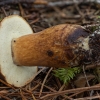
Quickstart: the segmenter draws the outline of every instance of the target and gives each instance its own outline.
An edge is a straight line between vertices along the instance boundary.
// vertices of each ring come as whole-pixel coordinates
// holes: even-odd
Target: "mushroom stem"
[[[80,62],[80,58],[82,58],[82,56],[77,57],[77,55],[76,51],[79,52],[78,50],[79,48],[80,47],[87,50],[88,48],[89,50],[88,43],[88,37],[87,37],[89,34],[84,28],[78,25],[77,25],[61,24],[63,25],[58,25],[44,30],[35,34],[31,34],[19,37],[20,38],[14,39],[13,38],[12,45],[12,52],[13,60],[16,65],[23,66],[21,65],[28,66],[40,66],[57,67],[62,67],[75,66],[79,64]]]

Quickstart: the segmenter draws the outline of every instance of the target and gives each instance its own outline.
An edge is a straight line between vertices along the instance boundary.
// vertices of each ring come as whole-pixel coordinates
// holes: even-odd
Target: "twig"
[[[97,90],[96,92],[98,97],[99,96],[100,96],[100,95]],[[99,100],[100,100],[100,97],[99,98]]]
[[[83,71],[86,81],[88,86],[90,87],[90,85],[87,78],[84,66],[83,64]]]
[[[11,88],[15,90],[15,88],[9,84],[0,79],[0,82]]]
[[[57,91],[48,86],[45,85],[43,86],[53,92],[57,92]],[[64,95],[61,95],[65,98],[71,100],[72,98],[68,96]],[[42,85],[42,83],[38,83],[41,85]],[[36,83],[37,83],[37,82],[36,81]],[[64,85],[63,84],[63,86],[64,86]],[[61,88],[62,88],[62,87],[61,86]],[[43,92],[42,91],[42,93],[43,93]]]
[[[72,97],[77,95],[85,91],[79,91],[69,96],[70,97]]]
[[[62,1],[48,2],[44,0],[40,0],[40,2],[36,3],[38,2],[34,2],[37,0],[7,0],[3,1],[5,0],[0,0],[0,6],[2,6],[8,4],[12,4],[25,3],[31,3],[38,4],[42,4],[42,6],[41,5],[36,7],[46,7],[45,6],[45,5],[53,7],[58,6],[71,5],[75,4],[76,2],[76,4],[80,4],[83,3],[81,4],[92,3],[92,2],[99,3],[95,0],[76,0],[75,2],[74,4],[73,0],[66,0],[64,1],[60,0]],[[42,2],[41,3],[41,1],[42,1]],[[43,6],[43,5],[44,5],[44,6]]]
[[[100,24],[96,23],[97,24],[85,25],[84,26],[85,28],[97,26],[100,26]]]
[[[32,96],[33,100],[36,100],[35,96],[32,94]]]
[[[66,0],[64,1],[60,0],[62,1],[49,2],[48,5],[51,6],[61,6],[68,5],[72,5],[76,3],[77,4],[81,4],[79,3],[85,4],[91,2],[97,2],[94,0],[75,0],[75,2],[72,1],[74,0]]]
[[[19,5],[20,11],[22,17],[25,16],[25,13],[20,3],[17,5]]]
[[[25,90],[25,94],[27,92],[28,93],[32,96],[33,100],[37,100],[36,99],[32,91],[33,90],[27,90],[23,88],[21,88],[24,92]],[[37,86],[37,85],[36,84],[36,86]]]
[[[85,70],[98,67],[100,64],[100,63],[96,63],[96,64],[87,65],[85,68]]]
[[[6,17],[8,16],[4,8],[2,6],[1,8],[4,13]]]
[[[58,92],[60,91],[49,94],[46,95],[41,97],[40,99],[48,98],[48,97],[60,95],[65,94],[74,93],[80,91],[85,91],[96,90],[100,90],[100,86],[93,86],[89,87],[85,87],[73,89],[62,91]]]
[[[22,98],[22,100],[27,100],[23,94],[21,88],[20,90],[20,94]]]
[[[0,0],[0,6],[3,6],[7,4],[13,4],[24,3],[28,3],[41,4],[46,5],[48,2],[44,0]]]
[[[81,16],[82,20],[84,17],[84,15],[81,11],[78,6],[75,2],[75,0],[73,0],[75,7]]]
[[[11,87],[2,87],[4,86],[0,87],[0,89],[9,89]]]
[[[35,77],[44,70],[47,68],[45,67],[44,67],[40,70],[34,75]]]
[[[84,65],[83,66],[83,71],[86,81],[88,86],[90,87],[90,85],[87,78]],[[89,91],[90,97],[92,95],[93,91],[93,89],[90,93]]]
[[[64,99],[72,100],[72,98],[66,95],[63,95]],[[59,90],[60,91],[62,91],[66,84],[63,84]],[[58,97],[57,96],[52,99],[54,100]]]
[[[11,100],[11,99],[7,97],[2,95],[1,93],[0,96],[1,97],[3,97],[0,99],[10,100]]]
[[[61,81],[56,77],[55,76],[55,80],[58,88],[62,87],[61,86]]]
[[[100,96],[90,96],[92,97],[87,97],[74,99],[72,100],[91,100],[100,98]]]
[[[9,91],[4,89],[5,90],[0,90],[0,94],[5,94],[9,93]]]
[[[45,77],[41,87],[39,96],[40,98],[43,88],[43,87],[49,74],[52,70],[54,68],[50,68],[50,69]]]
[[[48,86],[45,85],[43,86],[53,92],[55,92],[57,91]],[[38,84],[42,85],[42,83],[40,83]],[[34,81],[35,82],[37,83],[38,82]]]
[[[81,91],[79,91],[69,96],[70,97],[72,97],[81,93],[85,91],[83,90]],[[93,85],[96,86],[100,86],[100,84],[95,84],[97,85]]]
[[[36,18],[36,19],[29,23],[31,25],[37,22],[38,20],[39,22],[39,18]]]
[[[44,0],[35,0],[34,4],[40,4],[47,5],[48,3],[48,1]]]
[[[39,84],[38,83],[35,87],[31,88],[30,92],[31,91],[33,91],[41,85]]]

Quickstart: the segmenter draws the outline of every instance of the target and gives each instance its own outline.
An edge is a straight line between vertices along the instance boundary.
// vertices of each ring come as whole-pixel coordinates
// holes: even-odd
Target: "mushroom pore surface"
[[[30,67],[22,66],[20,67],[14,64],[13,62],[12,53],[11,46],[11,42],[13,38],[17,38],[23,36],[23,35],[32,34],[33,32],[31,28],[27,22],[22,18],[21,17],[16,15],[12,15],[12,16],[7,17],[2,20],[0,24],[0,72],[3,77],[4,80],[8,83],[17,87],[20,87],[25,85],[31,81],[34,77],[37,72],[37,68],[36,66],[34,67]]]

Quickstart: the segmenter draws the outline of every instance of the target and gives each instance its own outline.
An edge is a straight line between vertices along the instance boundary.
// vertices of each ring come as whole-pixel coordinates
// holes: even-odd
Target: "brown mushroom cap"
[[[21,67],[14,64],[13,61],[11,49],[11,42],[13,38],[17,38],[21,36],[33,33],[32,29],[31,28],[27,22],[22,18],[21,17],[16,15],[12,15],[12,16],[7,17],[1,21],[0,26],[0,68],[1,74],[4,78],[6,82],[17,87],[20,87],[25,85],[31,81],[34,77],[37,72],[37,67],[24,67],[26,66]]]

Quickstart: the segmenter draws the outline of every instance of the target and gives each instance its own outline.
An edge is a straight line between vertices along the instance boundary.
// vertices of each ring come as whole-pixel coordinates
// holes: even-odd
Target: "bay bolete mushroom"
[[[28,66],[36,66],[34,65],[40,66],[57,67],[62,67],[75,66],[79,65],[82,59],[84,59],[84,54],[86,54],[86,52],[82,53],[84,51],[88,51],[89,49],[89,32],[86,31],[82,26],[78,25],[63,24],[61,25],[57,25],[46,29],[40,32],[34,34],[30,34],[19,37],[20,38],[13,39],[12,43],[12,47],[13,59],[15,64],[21,66],[23,65]]]
[[[7,17],[3,20],[2,20],[0,28],[0,69],[1,73],[4,78],[8,83],[13,85],[17,87],[19,87],[23,86],[32,80],[37,71],[37,66],[59,67],[63,67],[74,66],[78,66],[84,58],[87,58],[87,56],[86,56],[90,48],[89,45],[89,32],[79,25],[75,25],[65,24],[54,26],[50,28],[48,28],[40,32],[33,34],[32,35],[33,32],[29,25],[27,23],[24,19],[16,15],[12,15],[12,16]]]
[[[27,22],[22,18],[16,15],[12,15],[12,16],[7,17],[2,20],[0,24],[0,73],[3,79],[8,83],[17,87],[20,87],[25,85],[31,81],[34,77],[34,76],[37,72],[37,68],[36,66],[34,67],[26,67],[24,66],[20,67],[13,63],[12,55],[11,46],[11,42],[13,38],[17,38],[27,34],[33,33],[32,29],[31,28]]]

